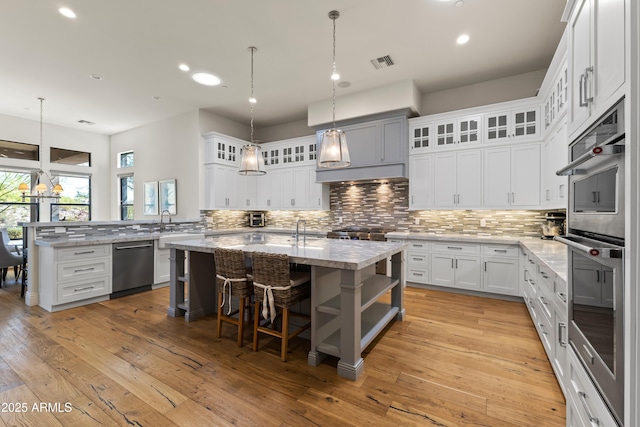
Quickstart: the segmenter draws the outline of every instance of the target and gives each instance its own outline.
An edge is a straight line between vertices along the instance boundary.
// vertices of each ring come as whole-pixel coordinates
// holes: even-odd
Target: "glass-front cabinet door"
[[[411,151],[416,152],[421,151],[430,148],[431,144],[431,129],[430,125],[425,125],[421,126],[418,126],[412,129]]]
[[[506,140],[509,136],[509,122],[508,118],[509,114],[508,112],[499,113],[491,114],[487,115],[486,122],[486,138],[488,142],[493,142]]]
[[[451,146],[455,144],[455,122],[451,121],[452,122],[445,122],[436,124],[436,146],[439,147]]]
[[[462,144],[477,143],[480,141],[480,128],[481,116],[471,117],[458,120],[458,143]]]

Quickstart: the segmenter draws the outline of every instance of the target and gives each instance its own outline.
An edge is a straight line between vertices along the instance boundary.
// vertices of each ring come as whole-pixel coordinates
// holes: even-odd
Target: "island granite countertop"
[[[359,270],[376,262],[387,258],[405,247],[404,243],[390,242],[358,241],[320,238],[307,238],[305,244],[301,238],[297,244],[292,237],[274,234],[258,233],[246,233],[242,234],[226,235],[195,240],[186,240],[168,243],[168,247],[188,251],[212,253],[216,247],[240,249],[246,252],[261,252],[285,254],[289,256],[292,262],[302,264],[352,270]]]

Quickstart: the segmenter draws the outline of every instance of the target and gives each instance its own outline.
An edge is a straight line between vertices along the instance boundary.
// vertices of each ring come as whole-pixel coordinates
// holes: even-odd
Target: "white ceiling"
[[[0,5],[0,113],[39,120],[38,96],[45,98],[43,121],[106,134],[112,134],[201,108],[240,122],[249,121],[250,65],[249,46],[255,46],[255,124],[257,128],[305,119],[308,104],[331,97],[332,22],[326,14],[336,8],[342,16],[336,21],[337,35],[336,63],[343,80],[352,83],[349,88],[337,88],[337,97],[412,78],[422,93],[426,93],[546,68],[565,27],[560,19],[566,0],[464,0],[464,6],[456,7],[453,0],[187,0],[3,0]],[[191,71],[211,71],[223,80],[222,87],[204,87],[190,80]],[[389,54],[397,65],[376,71],[369,60]],[[74,9],[78,18],[71,20],[57,13],[60,5]],[[459,47],[454,40],[463,32],[472,37],[468,44]],[[182,61],[192,67],[187,74],[177,68]],[[95,125],[81,125],[78,120],[93,121]],[[90,78],[91,73],[104,78],[99,81]]]

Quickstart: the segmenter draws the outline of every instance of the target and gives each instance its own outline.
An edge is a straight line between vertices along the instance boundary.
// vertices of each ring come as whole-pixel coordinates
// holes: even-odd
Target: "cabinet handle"
[[[456,204],[456,194],[454,194],[453,197],[453,203]]]
[[[458,259],[456,259],[455,262],[455,267],[457,270],[458,266]]]
[[[74,292],[76,292],[86,290],[92,289],[95,287],[93,286],[85,286],[87,287],[78,288],[74,288]]]
[[[543,335],[548,335],[548,334],[545,329],[545,325],[542,323],[538,323],[538,324],[540,327]]]
[[[558,340],[560,344],[562,347],[566,347],[567,342],[564,339],[563,329],[564,330],[566,330],[567,323],[559,322],[558,325],[558,336],[559,336]]]
[[[582,107],[586,107],[588,102],[584,101],[584,96],[585,84],[584,86],[585,79],[585,75],[584,73],[580,75],[579,86],[579,106]]]
[[[511,194],[511,203],[514,203],[515,201],[515,194],[513,191]]]
[[[487,269],[487,263],[485,260],[484,265],[484,270],[486,273]]]
[[[589,84],[592,79],[589,78],[589,74],[593,74],[594,69],[593,66],[591,66],[585,69],[585,71],[584,76],[585,74],[584,85],[585,85],[584,92],[585,104],[587,104],[591,102],[593,102],[593,97],[592,92],[593,91],[589,90],[591,85]]]
[[[548,201],[550,200],[549,189],[547,189],[546,192],[546,200]]]
[[[508,251],[505,249],[494,249],[494,252],[505,253]]]
[[[595,273],[596,271],[596,282],[600,282],[600,270],[596,270]]]
[[[416,276],[421,277],[424,275],[421,273],[414,272],[413,275]]]
[[[461,250],[464,248],[460,247],[456,247],[448,246],[447,249],[454,250]]]
[[[558,297],[564,302],[566,303],[567,301],[567,297],[566,293],[561,292],[557,292]]]
[[[543,305],[546,305],[544,306],[548,305],[547,300],[542,296],[539,297],[539,298]]]
[[[415,261],[423,261],[423,258],[416,257],[412,257],[412,260]]]
[[[600,201],[600,191],[597,191],[596,193],[597,199],[596,203],[598,203],[599,205]]]
[[[590,422],[594,424],[599,425],[599,421],[598,418],[592,416],[591,413],[590,409],[587,404],[586,400],[587,396],[584,392],[580,391],[578,391],[578,396],[583,406],[588,417]]]
[[[74,252],[74,256],[75,255],[92,254],[93,252],[94,254],[95,250],[87,250],[89,251]]]
[[[418,248],[422,248],[423,246],[423,244],[415,244],[415,243],[411,246]]]
[[[451,267],[453,270],[454,266],[454,260],[452,257],[451,262]]]
[[[86,268],[82,268],[74,269],[74,273],[89,271],[91,271],[95,269],[94,267],[90,267]]]

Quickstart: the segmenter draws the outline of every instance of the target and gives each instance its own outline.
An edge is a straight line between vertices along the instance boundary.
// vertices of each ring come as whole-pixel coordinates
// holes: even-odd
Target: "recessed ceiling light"
[[[208,86],[216,86],[220,84],[221,80],[216,76],[212,74],[204,72],[193,73],[192,78],[193,80],[200,84]]]
[[[338,86],[342,88],[346,88],[351,86],[351,83],[348,81],[342,81],[338,83]]]
[[[462,7],[464,5],[464,1],[463,0],[459,0],[455,2],[455,6],[458,7]]]
[[[64,16],[70,18],[76,18],[76,15],[74,11],[66,7],[62,7],[58,9],[59,13],[60,13]]]
[[[90,77],[95,80],[102,80],[102,77],[99,75],[95,74],[91,74]]]
[[[468,42],[470,38],[467,34],[463,34],[459,36],[456,41],[458,45],[459,44],[464,44]]]
[[[185,72],[190,70],[190,67],[186,64],[183,63],[179,65],[179,69],[183,71],[185,71]]]

